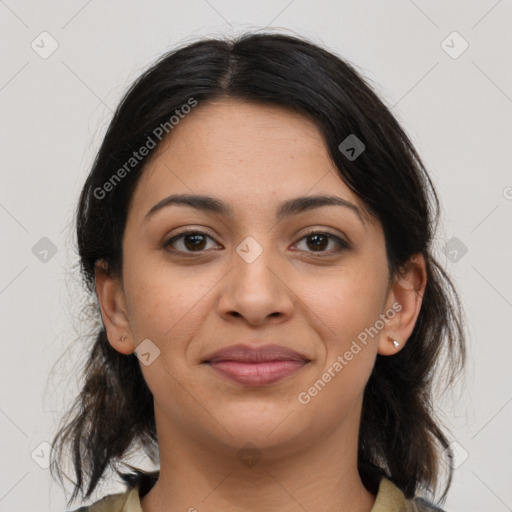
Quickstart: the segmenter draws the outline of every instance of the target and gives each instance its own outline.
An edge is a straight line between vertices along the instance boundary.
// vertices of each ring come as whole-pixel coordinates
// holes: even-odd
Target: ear
[[[386,309],[388,320],[381,332],[377,350],[380,355],[393,355],[404,347],[413,330],[421,308],[427,280],[425,259],[422,254],[415,254],[401,267],[391,283],[386,302]],[[393,340],[398,342],[399,346],[395,347]]]
[[[133,336],[129,324],[123,288],[122,287],[121,279],[114,277],[109,274],[107,265],[102,259],[95,265],[95,278],[96,292],[100,306],[102,318],[107,334],[108,339],[113,348],[123,354],[129,354],[133,353],[136,347],[134,343]]]

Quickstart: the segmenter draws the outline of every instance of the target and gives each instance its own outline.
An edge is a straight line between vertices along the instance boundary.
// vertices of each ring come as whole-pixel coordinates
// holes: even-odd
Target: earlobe
[[[381,335],[378,345],[378,354],[388,356],[393,355],[399,352],[403,347],[404,343],[402,343],[392,336],[386,335]]]
[[[106,263],[102,260],[96,264],[95,271],[95,280],[96,292],[101,311],[102,320],[106,330],[108,339],[113,348],[119,352],[125,354],[132,354],[136,348],[133,342],[133,337],[131,332],[126,310],[124,295],[120,279],[110,275]]]
[[[412,256],[397,274],[390,289],[387,302],[388,310],[394,309],[395,313],[386,325],[379,338],[378,351],[379,355],[393,355],[400,351],[404,346],[412,333],[420,312],[427,280],[426,263],[422,254],[417,254]]]

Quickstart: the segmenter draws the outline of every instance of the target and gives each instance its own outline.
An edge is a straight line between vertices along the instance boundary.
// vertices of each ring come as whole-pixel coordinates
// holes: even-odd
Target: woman
[[[128,91],[115,114],[81,194],[77,215],[78,250],[85,283],[98,302],[101,319],[84,373],[85,385],[54,441],[53,472],[62,479],[61,459],[69,446],[76,476],[73,497],[90,497],[108,468],[114,468],[127,482],[127,492],[111,495],[80,511],[136,512],[191,511],[373,511],[438,510],[433,504],[443,465],[452,456],[448,441],[432,411],[432,388],[443,353],[450,363],[449,383],[464,363],[465,349],[460,305],[452,284],[432,255],[431,243],[439,213],[436,193],[416,151],[388,109],[350,65],[329,52],[305,40],[282,34],[246,34],[234,40],[202,40],[170,52],[144,73]],[[160,466],[155,473],[119,471],[124,458],[138,447]],[[445,489],[439,501],[444,501],[452,477],[448,464]]]

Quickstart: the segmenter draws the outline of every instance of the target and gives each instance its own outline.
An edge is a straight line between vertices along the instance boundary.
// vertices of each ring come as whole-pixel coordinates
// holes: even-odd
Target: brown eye
[[[205,233],[198,231],[186,231],[171,238],[164,243],[164,248],[168,248],[171,247],[172,252],[183,253],[191,253],[195,252],[199,253],[205,250],[207,243],[207,239],[213,240],[210,236]]]
[[[326,236],[322,234],[315,234],[307,237],[307,239],[309,239],[308,247],[315,251],[319,250],[323,250],[328,246],[329,242],[329,238]]]
[[[300,241],[306,240],[306,252],[315,252],[320,254],[318,255],[330,255],[338,253],[345,249],[349,249],[350,245],[346,241],[331,233],[313,231],[302,237]],[[330,243],[336,247],[334,249],[326,250]]]
[[[186,235],[183,239],[185,247],[190,250],[200,250],[204,249],[205,241],[205,236],[198,234],[194,234],[190,235]]]

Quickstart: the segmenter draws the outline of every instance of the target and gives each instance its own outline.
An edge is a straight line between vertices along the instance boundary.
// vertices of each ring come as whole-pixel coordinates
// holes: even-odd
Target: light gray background
[[[74,264],[72,217],[79,192],[112,113],[124,90],[153,60],[176,44],[205,35],[232,34],[268,26],[306,36],[353,62],[372,81],[416,145],[435,182],[443,205],[444,224],[438,235],[438,255],[459,288],[467,312],[469,339],[469,363],[465,377],[442,414],[457,448],[456,469],[446,509],[455,512],[512,510],[512,440],[510,433],[512,409],[510,321],[512,317],[511,236],[512,202],[511,144],[512,78],[510,63],[512,5],[510,1],[326,1],[284,0],[262,1],[206,0],[145,2],[82,0],[61,2],[0,0],[0,28],[3,62],[0,85],[2,151],[1,158],[0,220],[2,233],[0,283],[0,306],[2,326],[0,421],[0,511],[64,511],[64,495],[44,467],[57,421],[79,385],[72,367],[84,351],[80,313],[81,297]],[[37,252],[45,236],[56,246],[57,254]],[[66,356],[57,363],[52,380],[48,380],[50,369],[67,348]],[[39,54],[51,50],[52,38],[59,46],[47,59]],[[118,489],[114,486],[104,486],[98,495]],[[449,242],[452,253],[444,254],[443,247]],[[459,56],[466,40],[470,47]]]

